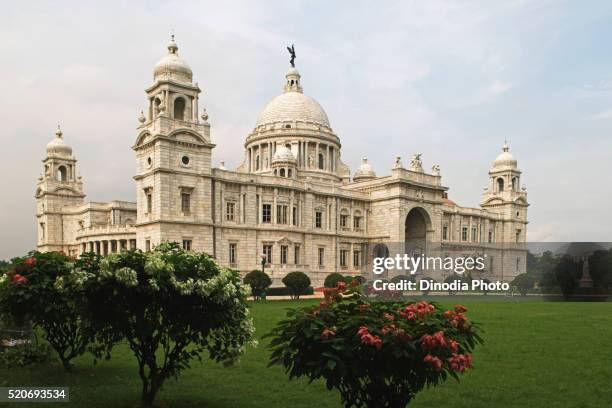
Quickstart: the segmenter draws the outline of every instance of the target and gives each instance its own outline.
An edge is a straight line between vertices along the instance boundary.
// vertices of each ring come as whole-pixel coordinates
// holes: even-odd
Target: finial
[[[206,108],[203,108],[203,109],[201,117],[204,122],[207,122],[209,117],[208,113],[207,112]]]
[[[170,54],[176,54],[178,50],[178,47],[175,41],[175,37],[173,31],[171,35],[171,40],[167,47]]]
[[[227,169],[225,167],[225,161],[220,161],[219,169],[223,170]]]
[[[57,126],[57,131],[55,133],[58,138],[62,138],[63,134],[63,131],[62,133],[61,128],[59,122]]]
[[[144,112],[141,110],[140,114],[138,118],[138,120],[142,125],[146,121],[146,117],[144,116]]]
[[[365,164],[369,163],[368,162],[368,159],[365,157],[362,158],[362,163]]]
[[[509,151],[509,147],[507,143],[507,139],[504,139],[504,144],[502,148],[502,149],[504,152],[508,152]]]

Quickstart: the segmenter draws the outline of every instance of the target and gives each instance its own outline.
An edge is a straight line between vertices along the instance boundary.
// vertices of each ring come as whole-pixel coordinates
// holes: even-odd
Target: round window
[[[152,159],[153,158],[149,157],[148,156],[147,161],[148,166],[151,166],[152,164]]]
[[[188,156],[183,156],[182,158],[182,162],[185,166],[189,164],[190,162],[190,160]]]

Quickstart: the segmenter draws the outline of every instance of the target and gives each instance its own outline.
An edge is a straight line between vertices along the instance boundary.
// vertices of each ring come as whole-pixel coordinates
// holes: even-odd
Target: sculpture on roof
[[[292,43],[291,47],[287,47],[288,52],[289,52],[291,57],[290,59],[290,63],[292,67],[295,67],[295,61],[296,55],[294,46]]]
[[[417,153],[413,155],[411,162],[411,170],[421,172],[423,172],[421,156],[423,155],[419,153]]]

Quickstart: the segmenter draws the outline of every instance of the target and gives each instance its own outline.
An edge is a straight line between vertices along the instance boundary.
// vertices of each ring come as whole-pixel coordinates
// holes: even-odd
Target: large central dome
[[[256,126],[279,122],[294,121],[311,122],[330,127],[329,121],[325,112],[319,103],[310,97],[298,92],[287,92],[276,97],[269,102],[259,116],[257,120]]]
[[[300,82],[300,73],[294,68],[290,68],[286,75],[287,81],[284,89],[284,93],[276,97],[269,102],[260,114],[257,120],[256,127],[263,125],[281,122],[292,122],[294,121],[312,123],[330,128],[329,120],[326,113],[318,102],[312,98],[303,94]]]

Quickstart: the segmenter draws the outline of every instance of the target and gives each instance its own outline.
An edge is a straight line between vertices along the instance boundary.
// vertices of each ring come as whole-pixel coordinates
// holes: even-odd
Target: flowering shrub
[[[59,252],[51,252],[45,253],[31,252],[27,257],[17,259],[12,267],[4,276],[0,277],[0,310],[5,314],[11,317],[16,325],[21,326],[28,318],[34,327],[41,329],[45,338],[56,352],[65,369],[71,371],[71,360],[85,352],[89,341],[85,328],[78,309],[78,294],[72,293],[60,293],[54,285],[56,280],[68,275],[72,269],[74,260]]]
[[[241,284],[238,272],[221,267],[207,254],[181,250],[176,244],[162,243],[153,252],[127,251],[98,260],[87,257],[79,261],[73,273],[56,281],[57,287],[65,293],[76,292],[82,293],[84,315],[90,323],[94,339],[108,351],[117,341],[125,341],[135,355],[142,384],[142,406],[150,407],[163,384],[169,377],[177,377],[189,364],[192,359],[200,359],[205,352],[214,361],[228,363],[235,361],[244,350],[245,345],[251,341],[254,330],[246,302],[249,289]]]
[[[444,311],[432,303],[373,302],[359,294],[360,287],[349,287],[344,284],[326,292],[326,298],[318,305],[289,311],[287,319],[279,323],[268,336],[272,338],[270,345],[272,351],[270,365],[279,364],[284,366],[291,379],[304,376],[312,380],[321,378],[325,380],[328,389],[337,388],[345,407],[405,407],[424,386],[434,386],[450,377],[459,379],[458,374],[472,367],[472,351],[476,345],[482,342],[477,327],[466,316],[466,309],[460,305],[451,310]]]

